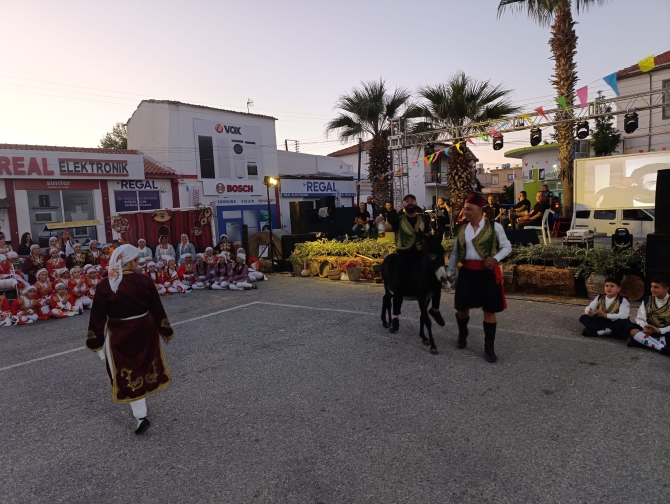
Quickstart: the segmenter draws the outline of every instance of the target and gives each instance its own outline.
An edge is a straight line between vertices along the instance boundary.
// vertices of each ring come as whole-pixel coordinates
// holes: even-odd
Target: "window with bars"
[[[662,119],[670,119],[670,79],[662,81],[662,87],[665,91],[663,95],[663,103],[669,104],[662,108]]]

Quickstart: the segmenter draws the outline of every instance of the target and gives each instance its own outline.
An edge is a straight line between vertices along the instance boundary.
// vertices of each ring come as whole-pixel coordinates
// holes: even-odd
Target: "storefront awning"
[[[55,230],[67,228],[72,228],[93,226],[102,225],[102,223],[98,220],[81,220],[83,221],[63,222],[57,222],[49,223],[45,224],[45,231]]]

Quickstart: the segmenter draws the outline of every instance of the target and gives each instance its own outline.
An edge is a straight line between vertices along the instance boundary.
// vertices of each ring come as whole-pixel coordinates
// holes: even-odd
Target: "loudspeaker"
[[[657,178],[655,200],[655,234],[670,234],[670,199],[668,196],[670,193],[670,170],[667,169],[657,171]]]
[[[318,208],[327,207],[329,210],[335,207],[335,203],[336,197],[334,196],[329,196],[325,197],[321,197],[319,203]]]
[[[661,234],[655,233],[647,235],[646,250],[646,273],[645,292],[649,293],[651,279],[656,276],[670,277],[670,261],[667,260],[670,255],[670,234]]]
[[[281,235],[281,241],[282,253],[283,259],[288,260],[288,259],[294,250],[296,244],[314,241],[316,241],[316,234],[304,234],[300,235]]]
[[[539,238],[535,230],[527,229],[519,230],[507,230],[506,228],[505,232],[507,237],[512,245],[528,245],[539,244]]]
[[[309,231],[309,210],[313,208],[313,203],[310,201],[289,201],[290,212],[291,232],[294,234],[307,234]]]

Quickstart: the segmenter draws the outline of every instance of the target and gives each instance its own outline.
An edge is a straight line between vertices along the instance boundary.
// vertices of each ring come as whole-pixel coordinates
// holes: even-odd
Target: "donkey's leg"
[[[387,311],[389,316],[390,321],[391,303],[391,295],[387,289],[385,289],[385,293],[383,297],[382,306],[381,318],[384,328],[388,328],[389,324],[386,317]]]
[[[428,305],[430,301],[430,296],[425,300],[422,296],[420,303],[421,314],[421,318],[425,321],[425,325],[428,332],[428,341],[423,343],[430,346],[430,354],[437,354],[438,352],[434,340],[432,332],[432,324],[428,312]]]

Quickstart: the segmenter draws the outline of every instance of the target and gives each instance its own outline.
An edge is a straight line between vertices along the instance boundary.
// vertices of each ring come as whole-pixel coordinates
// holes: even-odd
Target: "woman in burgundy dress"
[[[117,248],[110,259],[109,276],[98,284],[91,312],[86,343],[88,349],[98,353],[101,359],[106,361],[108,374],[111,380],[113,401],[119,403],[129,403],[137,420],[136,434],[144,433],[150,425],[147,415],[146,398],[171,383],[171,379],[160,342],[161,337],[166,344],[173,338],[174,334],[154,284],[149,277],[137,272],[139,250],[132,245],[124,244]]]

